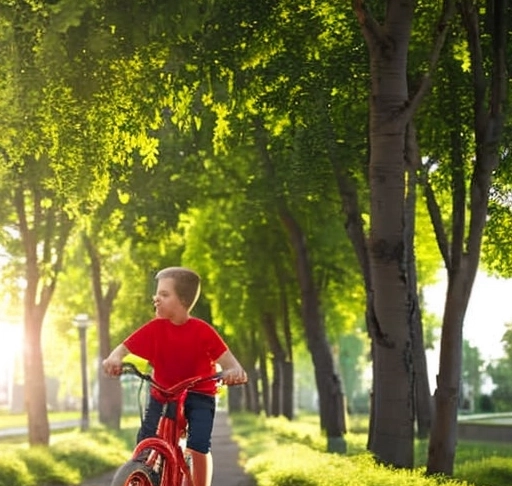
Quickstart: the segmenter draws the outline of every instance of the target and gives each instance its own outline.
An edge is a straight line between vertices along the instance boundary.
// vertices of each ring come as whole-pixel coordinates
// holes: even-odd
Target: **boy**
[[[224,383],[228,385],[242,384],[247,381],[246,373],[220,336],[211,325],[189,314],[200,294],[200,277],[190,269],[179,267],[167,267],[156,274],[157,286],[156,294],[153,298],[156,317],[135,331],[113,350],[103,362],[103,370],[110,376],[119,376],[123,358],[131,353],[147,360],[152,366],[155,380],[164,386],[169,387],[189,377],[215,373],[217,363],[222,369]],[[212,460],[210,450],[211,435],[215,411],[216,382],[208,381],[199,384],[190,391],[186,400],[185,411],[188,422],[187,452],[191,454],[193,463],[193,478],[195,486],[210,486],[212,477]],[[137,437],[137,443],[147,437],[154,436],[162,408],[158,390],[151,389],[150,398],[142,424]]]

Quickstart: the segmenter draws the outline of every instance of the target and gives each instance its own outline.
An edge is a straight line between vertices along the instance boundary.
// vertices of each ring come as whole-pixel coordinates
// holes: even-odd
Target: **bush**
[[[58,460],[51,452],[49,448],[39,446],[21,451],[20,457],[25,463],[29,471],[37,478],[38,486],[43,486],[48,484],[55,485],[60,485],[79,484],[81,477],[79,471],[69,466],[64,462]]]
[[[481,485],[506,486],[512,485],[512,466],[510,458],[492,456],[465,463],[456,469],[457,477],[470,480],[476,484]]]
[[[489,395],[485,394],[480,396],[479,403],[479,411],[480,411],[484,413],[491,413],[495,411],[494,408],[494,403],[492,397]]]
[[[87,434],[77,433],[75,435],[57,443],[51,447],[51,452],[58,461],[64,462],[71,468],[78,471],[80,478],[87,478],[110,470],[116,468],[126,460],[129,454],[129,451],[124,443],[118,438],[110,433],[103,431],[93,431]]]
[[[25,445],[5,445],[0,456],[0,486],[41,486],[76,485],[81,483],[85,478],[89,478],[117,468],[129,457],[133,444],[131,440],[123,439],[124,434],[133,438],[133,431],[117,435],[100,428],[84,433],[76,431],[55,436],[55,443],[48,447],[38,446],[29,448]]]
[[[235,440],[239,443],[247,471],[254,476],[259,486],[442,486],[510,486],[512,482],[512,448],[511,444],[471,442],[460,441],[458,445],[454,477],[436,476],[425,476],[424,460],[419,461],[420,467],[411,470],[405,469],[397,469],[378,464],[365,449],[367,433],[346,434],[349,453],[344,455],[325,453],[326,439],[320,432],[318,418],[315,423],[312,417],[300,417],[295,421],[242,414],[232,414],[232,421]],[[426,458],[427,441],[417,441],[415,455]]]
[[[36,483],[35,478],[29,471],[27,466],[21,458],[16,455],[14,451],[4,450],[0,456],[0,486],[35,486]]]
[[[395,469],[378,465],[369,454],[362,454],[355,456],[351,456],[323,453],[313,450],[306,446],[296,444],[282,446],[249,460],[247,464],[247,470],[256,477],[258,486],[424,486],[439,486],[438,478],[425,477],[422,470]],[[442,481],[443,486],[462,486],[470,484],[453,479],[447,479]]]

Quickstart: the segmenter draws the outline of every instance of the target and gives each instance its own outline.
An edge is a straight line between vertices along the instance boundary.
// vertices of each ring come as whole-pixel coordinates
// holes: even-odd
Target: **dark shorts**
[[[185,407],[185,413],[188,423],[187,447],[198,452],[205,454],[209,452],[211,447],[211,437],[215,412],[215,397],[198,393],[190,392],[186,398]],[[140,429],[137,435],[137,443],[148,437],[154,437],[164,405],[151,396],[145,412],[143,421]],[[173,418],[174,412],[173,407],[169,407],[167,415]]]

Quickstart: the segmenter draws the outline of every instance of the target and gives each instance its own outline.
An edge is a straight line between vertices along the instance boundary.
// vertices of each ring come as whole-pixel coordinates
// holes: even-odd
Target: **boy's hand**
[[[227,385],[238,385],[243,384],[247,382],[247,375],[243,368],[239,367],[235,367],[233,368],[229,368],[222,370],[222,378],[223,382]]]
[[[226,350],[220,357],[217,361],[217,364],[219,364],[222,370],[223,378],[223,382],[227,385],[237,385],[246,383],[248,381],[246,372],[231,352],[230,350]]]
[[[106,375],[113,377],[119,376],[121,374],[122,366],[122,360],[117,359],[114,357],[109,356],[108,358],[104,359],[102,363],[102,367]]]
[[[123,358],[130,352],[128,350],[122,343],[111,352],[109,356],[102,361],[102,367],[106,375],[113,377],[121,375]]]

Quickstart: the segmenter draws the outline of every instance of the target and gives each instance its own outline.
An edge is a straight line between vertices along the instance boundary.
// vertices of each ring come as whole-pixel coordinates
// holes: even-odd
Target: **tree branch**
[[[483,231],[486,221],[490,186],[493,172],[500,163],[499,143],[503,133],[504,115],[504,109],[507,91],[507,78],[505,53],[507,33],[506,15],[508,8],[508,0],[495,0],[490,2],[489,8],[492,19],[489,34],[492,38],[492,72],[490,86],[490,91],[487,97],[487,82],[481,44],[481,39],[478,20],[478,14],[471,2],[465,1],[461,3],[461,9],[468,35],[468,40],[474,71],[475,112],[474,117],[476,146],[477,146],[475,166],[471,183],[471,199],[470,203],[471,215],[467,247],[469,252],[479,256]]]
[[[421,102],[431,87],[433,74],[436,69],[449,29],[451,20],[455,12],[455,0],[444,0],[440,17],[437,23],[437,35],[434,41],[428,64],[428,70],[424,75],[420,85],[416,93],[413,97],[408,107],[408,110],[411,115],[415,113]]]
[[[384,30],[371,14],[364,0],[353,0],[352,3],[354,11],[360,25],[363,34],[369,46],[373,48],[377,45],[382,44],[391,45],[389,39],[386,38]]]
[[[427,207],[432,223],[438,246],[444,262],[447,269],[450,270],[452,265],[449,244],[446,232],[443,223],[440,207],[436,199],[435,194],[428,178],[428,173],[433,163],[431,159],[423,168],[423,175],[421,179],[424,189]]]

